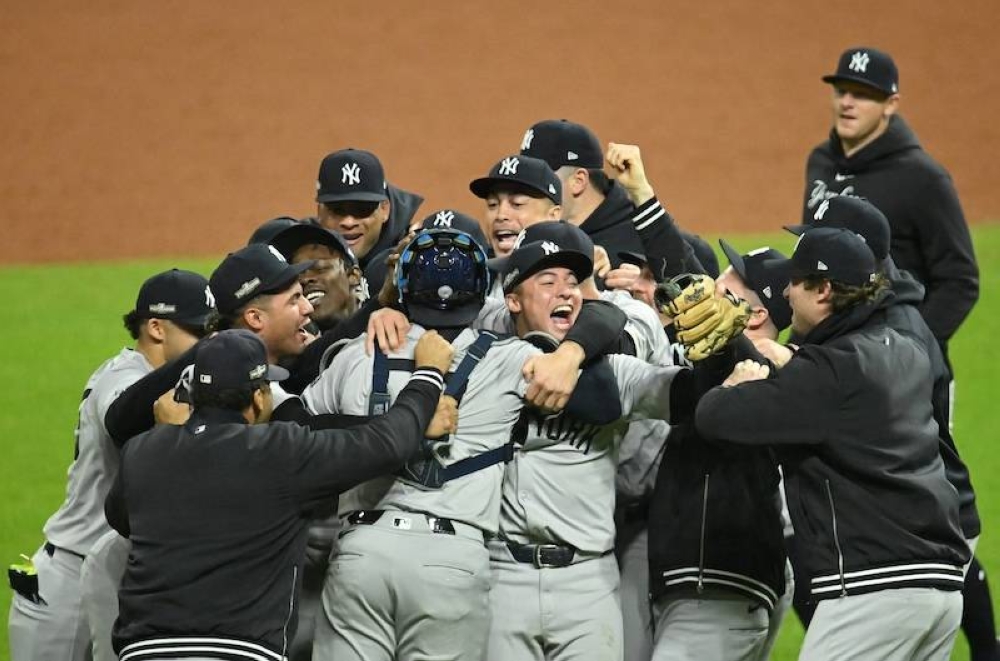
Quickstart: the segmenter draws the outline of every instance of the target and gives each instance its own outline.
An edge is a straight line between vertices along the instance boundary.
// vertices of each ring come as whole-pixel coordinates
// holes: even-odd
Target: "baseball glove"
[[[673,317],[678,339],[685,347],[687,358],[692,361],[699,361],[715,353],[744,330],[751,312],[749,304],[728,292],[722,296],[716,293],[714,280],[706,275],[685,274],[677,277],[659,286],[656,293],[656,301],[664,313]]]

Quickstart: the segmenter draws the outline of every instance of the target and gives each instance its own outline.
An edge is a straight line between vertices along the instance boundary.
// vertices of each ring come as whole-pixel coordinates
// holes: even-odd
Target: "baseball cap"
[[[418,232],[400,253],[395,274],[400,303],[409,318],[424,327],[433,328],[465,326],[476,320],[490,285],[490,275],[486,265],[486,254],[484,248],[475,242],[470,235],[456,229],[425,229]]]
[[[367,151],[350,148],[328,154],[321,162],[316,185],[317,191],[316,202],[321,203],[344,201],[356,201],[379,202],[387,199],[385,174],[381,163],[375,155]]]
[[[503,271],[502,286],[504,294],[512,292],[521,283],[541,270],[552,267],[564,267],[570,269],[581,282],[590,276],[593,270],[593,260],[590,256],[571,248],[565,248],[554,241],[547,240],[523,243],[514,249],[508,257]]]
[[[750,289],[756,293],[767,310],[774,325],[780,332],[789,326],[791,319],[791,308],[783,293],[788,281],[780,269],[769,269],[765,266],[766,262],[786,259],[782,253],[769,247],[762,247],[741,255],[732,245],[720,238],[719,244],[734,270]]]
[[[208,281],[200,274],[175,268],[152,276],[143,283],[139,290],[135,306],[136,317],[140,319],[166,319],[188,326],[203,327],[214,306],[214,300],[211,294]]]
[[[357,266],[357,260],[352,251],[340,235],[321,226],[308,223],[297,223],[283,229],[267,242],[274,247],[288,260],[292,259],[296,250],[304,245],[315,244],[327,246],[343,255],[348,267]]]
[[[196,349],[191,387],[196,392],[218,392],[243,388],[258,380],[280,381],[288,378],[289,372],[283,368],[268,364],[266,349],[260,338],[246,329],[232,329],[222,331],[200,343]]]
[[[258,295],[282,291],[296,281],[299,275],[313,265],[312,260],[290,266],[282,254],[272,245],[252,244],[228,255],[211,275],[209,282],[219,313],[223,315],[230,315],[234,313],[248,301]]]
[[[528,156],[512,155],[500,160],[491,168],[487,176],[473,180],[469,186],[472,193],[484,199],[499,185],[507,183],[519,184],[535,191],[557,204],[562,204],[562,184],[552,169],[545,161]]]
[[[256,228],[248,241],[248,245],[250,244],[259,243],[263,244],[270,243],[273,238],[282,231],[299,223],[297,219],[287,216],[281,216],[266,221]]]
[[[810,228],[821,227],[837,227],[850,230],[863,237],[878,261],[882,262],[889,256],[890,250],[891,232],[888,220],[880,210],[868,201],[857,196],[841,195],[821,201],[813,216],[813,222],[809,224],[784,226],[792,234],[800,235]]]
[[[896,94],[898,90],[899,77],[897,68],[891,56],[887,53],[876,49],[865,47],[854,47],[843,52],[839,59],[836,72],[822,77],[823,82],[834,84],[840,81],[851,81],[871,87],[888,95]]]
[[[583,125],[565,119],[540,121],[528,129],[523,136],[520,154],[545,160],[554,171],[566,165],[590,169],[603,169],[604,158],[600,143],[594,133]]]
[[[488,243],[480,225],[478,221],[467,215],[452,209],[443,209],[426,216],[420,223],[418,228],[427,229],[453,229],[469,235],[479,246],[485,250]]]
[[[795,279],[816,276],[849,285],[860,286],[872,281],[876,272],[876,263],[874,254],[861,236],[847,229],[828,227],[809,228],[800,236],[791,258],[765,261],[765,268],[778,270],[781,277],[787,281]]]
[[[594,251],[594,244],[590,236],[576,225],[561,221],[547,221],[536,223],[525,228],[520,232],[514,244],[514,251],[523,244],[546,241],[550,241],[566,250],[572,250],[583,254],[593,259]],[[510,255],[503,257],[497,257],[489,260],[489,265],[491,269],[499,273],[505,272]]]

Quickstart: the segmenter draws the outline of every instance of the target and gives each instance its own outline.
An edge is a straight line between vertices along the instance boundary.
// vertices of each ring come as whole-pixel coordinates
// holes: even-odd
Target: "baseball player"
[[[699,437],[690,424],[671,428],[649,509],[649,560],[650,590],[655,618],[655,643],[651,659],[677,660],[711,658],[752,661],[765,660],[773,615],[785,590],[785,559],[778,487],[779,475],[773,455],[768,448],[751,448],[709,442]],[[751,310],[744,333],[749,340],[758,337],[773,339],[790,323],[791,311],[782,294],[785,284],[779,275],[765,269],[764,264],[784,256],[766,247],[741,256],[727,242],[719,241],[731,264],[715,282],[720,294],[727,291],[748,302]]]
[[[9,638],[12,661],[47,660],[83,660],[90,656],[90,637],[81,607],[80,580],[81,564],[92,546],[109,529],[103,514],[103,502],[118,469],[119,455],[104,425],[104,413],[127,386],[193,345],[202,334],[213,302],[205,279],[196,273],[174,269],[149,277],[139,289],[134,309],[124,316],[125,326],[136,343],[103,363],[88,379],[79,408],[79,417],[75,433],[74,457],[69,469],[65,501],[44,525],[45,542],[32,559],[36,573],[17,582],[9,616]]]
[[[375,480],[341,497],[340,510],[348,523],[333,558],[323,599],[325,617],[318,620],[314,654],[318,658],[355,659],[434,658],[484,659],[489,617],[487,599],[491,577],[484,538],[497,532],[503,463],[512,450],[508,440],[529,386],[522,373],[527,359],[540,353],[537,348],[515,339],[500,339],[465,328],[480,311],[489,283],[485,251],[461,231],[423,229],[402,252],[396,272],[401,304],[414,323],[401,350],[367,356],[364,337],[344,346],[318,380],[302,396],[312,413],[360,416],[376,414],[396,390],[414,341],[431,327],[452,338],[456,353],[448,390],[461,397],[458,430],[448,441],[434,444],[431,458],[403,473]]]
[[[533,223],[545,220],[559,220],[561,213],[562,186],[559,179],[548,165],[540,159],[523,156],[512,155],[503,158],[494,165],[486,176],[473,180],[469,187],[473,194],[486,201],[486,230],[494,256],[501,257],[510,253],[521,230]]]
[[[800,350],[772,377],[757,363],[741,362],[722,386],[710,390],[698,404],[696,423],[702,437],[749,445],[774,445],[782,462],[791,518],[804,558],[804,574],[795,579],[810,586],[811,599],[820,601],[799,657],[807,661],[848,658],[909,659],[948,659],[961,616],[962,565],[971,557],[959,526],[957,495],[946,479],[932,413],[930,362],[916,341],[885,324],[885,310],[891,295],[876,268],[875,256],[862,237],[840,228],[814,228],[802,235],[789,262],[775,263],[790,281],[785,291],[792,310],[792,329],[803,339]]]
[[[842,52],[835,72],[822,78],[832,86],[833,125],[828,140],[814,148],[807,161],[803,223],[808,223],[824,199],[843,194],[865,197],[887,216],[892,230],[891,255],[899,268],[909,272],[927,288],[920,310],[947,357],[947,343],[974,306],[979,294],[979,275],[971,238],[953,182],[947,171],[923,150],[915,134],[899,114],[900,96],[898,68],[889,54],[873,48],[855,47]]]
[[[190,658],[282,660],[295,633],[297,600],[308,519],[312,511],[347,488],[400,466],[418,451],[421,436],[446,434],[454,429],[455,408],[441,401],[442,373],[451,362],[452,348],[436,334],[426,333],[414,350],[415,369],[395,402],[380,418],[348,430],[312,430],[294,423],[267,423],[274,404],[269,385],[288,373],[267,363],[267,351],[259,336],[241,328],[222,332],[197,346],[190,393],[194,409],[185,425],[161,425],[130,440],[123,450],[121,469],[105,505],[109,524],[133,542],[119,595],[120,613],[114,629],[114,647],[120,658],[134,661]]]
[[[419,195],[402,190],[388,183],[380,160],[372,153],[364,150],[349,148],[329,153],[321,162],[316,183],[317,221],[320,225],[341,235],[357,259],[373,291],[378,291],[382,284],[369,278],[368,268],[372,257],[385,249],[394,247],[406,234],[423,199]]]

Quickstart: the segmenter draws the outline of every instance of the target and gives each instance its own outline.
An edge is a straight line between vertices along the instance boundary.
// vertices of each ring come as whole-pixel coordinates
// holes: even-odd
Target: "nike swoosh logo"
[[[853,176],[855,175],[842,175],[838,173],[836,174],[835,175],[835,181],[840,182],[842,182],[855,177]]]

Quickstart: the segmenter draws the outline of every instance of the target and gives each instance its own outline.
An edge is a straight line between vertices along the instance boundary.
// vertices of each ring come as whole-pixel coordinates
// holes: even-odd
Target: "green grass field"
[[[12,324],[0,330],[3,358],[0,362],[0,383],[4,383],[0,427],[6,455],[0,466],[0,559],[9,564],[21,553],[31,555],[41,542],[41,527],[48,516],[58,507],[64,494],[65,472],[73,456],[73,431],[80,394],[87,377],[100,363],[130,341],[119,320],[132,305],[139,286],[148,275],[175,265],[209,274],[216,260],[167,259],[140,263],[29,266],[0,268],[0,296],[13,304]],[[973,474],[985,531],[978,550],[984,567],[1000,572],[1000,536],[993,535],[992,525],[1000,519],[1000,497],[994,472],[1000,472],[1000,455],[994,453],[996,419],[989,412],[995,404],[990,391],[994,369],[1000,362],[1000,294],[994,286],[1000,276],[1000,224],[975,228],[974,240],[981,270],[982,294],[978,306],[951,344],[958,384],[954,435]],[[795,660],[803,632],[793,616],[787,620],[773,658],[779,661]],[[729,237],[737,248],[744,251],[767,243],[788,253],[795,238],[787,234],[778,235]],[[0,660],[8,659],[7,630],[0,627]],[[953,659],[968,659],[967,649],[961,635]],[[11,591],[5,589],[3,601],[5,614]],[[996,578],[993,587],[1000,590],[1000,578]]]

